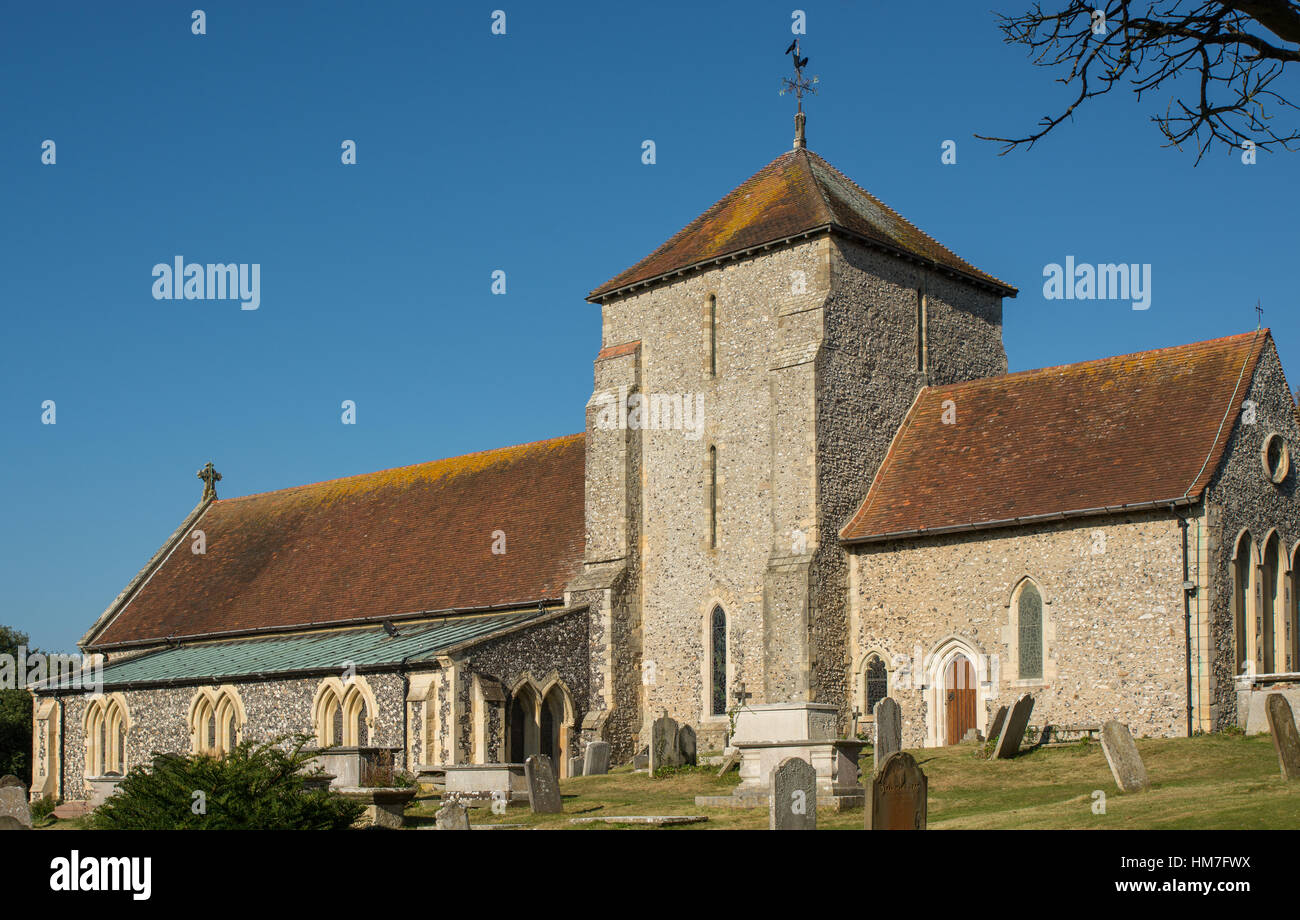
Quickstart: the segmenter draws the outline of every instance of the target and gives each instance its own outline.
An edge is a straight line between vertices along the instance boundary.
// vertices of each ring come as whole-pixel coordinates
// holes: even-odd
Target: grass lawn
[[[972,745],[910,751],[929,778],[929,826],[933,829],[1300,829],[1300,783],[1287,784],[1281,777],[1270,736],[1211,735],[1187,739],[1137,740],[1152,786],[1147,793],[1125,795],[1117,790],[1098,743],[1039,748],[1010,761],[981,760]],[[659,780],[623,767],[605,776],[581,777],[561,781],[564,815],[534,815],[525,807],[512,807],[502,816],[483,808],[471,809],[472,824],[521,824],[537,828],[571,828],[569,818],[625,815],[706,814],[710,821],[679,829],[767,828],[767,809],[702,808],[694,806],[694,796],[727,794],[740,780],[734,772],[719,779],[712,768],[687,769]],[[434,796],[417,800],[407,812],[408,824],[431,824],[439,803]],[[820,828],[862,828],[862,810],[840,814],[819,813]],[[1093,790],[1106,794],[1106,815],[1093,814]],[[629,825],[581,825],[593,829],[625,828]],[[864,775],[870,770],[870,754],[863,758]]]

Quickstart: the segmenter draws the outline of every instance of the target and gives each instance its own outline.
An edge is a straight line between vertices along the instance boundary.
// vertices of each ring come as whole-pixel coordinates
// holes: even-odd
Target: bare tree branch
[[[1126,82],[1139,101],[1159,89],[1173,92],[1163,112],[1151,116],[1170,147],[1194,142],[1198,150],[1197,163],[1215,143],[1236,149],[1249,140],[1260,150],[1300,150],[1300,129],[1273,127],[1274,110],[1298,108],[1274,85],[1290,64],[1300,64],[1300,0],[1109,0],[1107,7],[1094,7],[1084,0],[1064,0],[1060,9],[1047,13],[1038,1],[1026,14],[999,17],[1005,43],[1025,45],[1033,65],[1063,70],[1056,81],[1076,89],[1072,100],[1058,115],[1042,117],[1035,132],[1016,138],[975,135],[1004,144],[1001,155],[1023,145],[1027,150],[1076,112],[1084,103]]]

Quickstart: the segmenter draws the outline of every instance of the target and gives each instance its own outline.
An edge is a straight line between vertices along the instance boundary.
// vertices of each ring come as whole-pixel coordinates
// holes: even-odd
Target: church
[[[958,257],[806,147],[801,113],[794,144],[637,263],[589,293],[602,321],[583,433],[260,494],[217,497],[218,473],[208,464],[201,499],[78,643],[102,665],[102,694],[49,685],[34,695],[33,795],[89,800],[96,784],[165,751],[221,754],[240,742],[308,732],[320,746],[388,748],[406,770],[515,761],[546,752],[564,777],[586,743],[608,741],[615,762],[628,762],[648,745],[650,721],[664,713],[696,728],[701,752],[722,750],[741,710],[815,705],[841,739],[869,730],[874,704],[888,694],[902,706],[905,747],[948,745],[985,735],[998,708],[1031,693],[1036,724],[1087,725],[1119,718],[1138,736],[1180,736],[1251,723],[1267,689],[1300,680],[1297,572],[1300,520],[1290,450],[1300,439],[1295,403],[1268,330],[1058,367],[1009,373],[1002,335],[1003,303],[1017,289]]]

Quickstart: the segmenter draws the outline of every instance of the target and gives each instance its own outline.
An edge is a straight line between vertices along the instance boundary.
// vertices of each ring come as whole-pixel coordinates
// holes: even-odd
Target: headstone
[[[990,725],[987,735],[988,740],[995,740],[999,737],[1006,720],[1008,713],[1008,707],[1004,705],[999,708]]]
[[[32,827],[32,821],[26,788],[20,784],[16,786],[12,785],[0,786],[0,817],[10,817],[14,819],[24,828]]]
[[[594,741],[588,744],[584,753],[583,775],[603,775],[608,773],[610,757],[610,743],[603,741]]]
[[[653,722],[651,733],[649,767],[651,775],[662,766],[674,766],[679,763],[678,740],[678,725],[665,711],[664,715]]]
[[[14,817],[6,815],[0,815],[0,831],[5,830],[20,830],[31,829],[30,826],[24,824]]]
[[[634,770],[643,770],[648,769],[649,763],[649,747],[645,746],[640,753],[634,754],[633,763]]]
[[[1150,785],[1146,771],[1128,727],[1124,724],[1111,719],[1102,725],[1100,733],[1101,746],[1116,783],[1122,792],[1138,792],[1148,789]]]
[[[739,752],[733,752],[725,756],[717,773],[718,776],[722,776],[739,764],[741,758]]]
[[[682,725],[678,731],[678,754],[680,763],[693,766],[697,764],[697,744],[695,730],[689,725]]]
[[[561,813],[563,809],[560,794],[549,755],[531,755],[525,759],[525,775],[528,787],[531,810],[535,813]]]
[[[11,774],[0,777],[0,788],[12,786],[25,787],[25,785],[20,778]]]
[[[909,753],[899,752],[890,756],[876,773],[871,782],[871,806],[866,815],[866,828],[873,830],[925,830],[927,825],[928,803],[928,779]]]
[[[584,772],[583,756],[574,756],[569,759],[569,777],[583,776]]]
[[[769,827],[773,830],[815,830],[817,822],[817,777],[815,768],[807,761],[796,757],[787,757],[771,773],[769,780]]]
[[[440,830],[470,830],[470,826],[468,808],[458,801],[452,800],[444,804],[435,815],[436,827]]]
[[[1266,700],[1266,712],[1270,730],[1279,759],[1279,764],[1283,777],[1288,780],[1300,779],[1300,740],[1291,708],[1286,698],[1280,693],[1270,693]]]
[[[891,697],[885,697],[876,703],[874,708],[875,724],[875,738],[873,750],[874,768],[873,772],[878,772],[889,756],[901,750],[901,708]]]
[[[1026,732],[1035,701],[1031,695],[1025,694],[1015,703],[1008,716],[994,751],[994,757],[998,759],[1010,759],[1017,755]]]

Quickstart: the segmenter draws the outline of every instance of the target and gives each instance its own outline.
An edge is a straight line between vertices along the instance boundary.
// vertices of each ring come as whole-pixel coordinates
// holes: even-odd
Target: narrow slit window
[[[718,482],[717,459],[717,451],[716,446],[710,446],[709,451],[709,543],[710,547],[716,547],[718,543],[718,505],[717,490]]]

